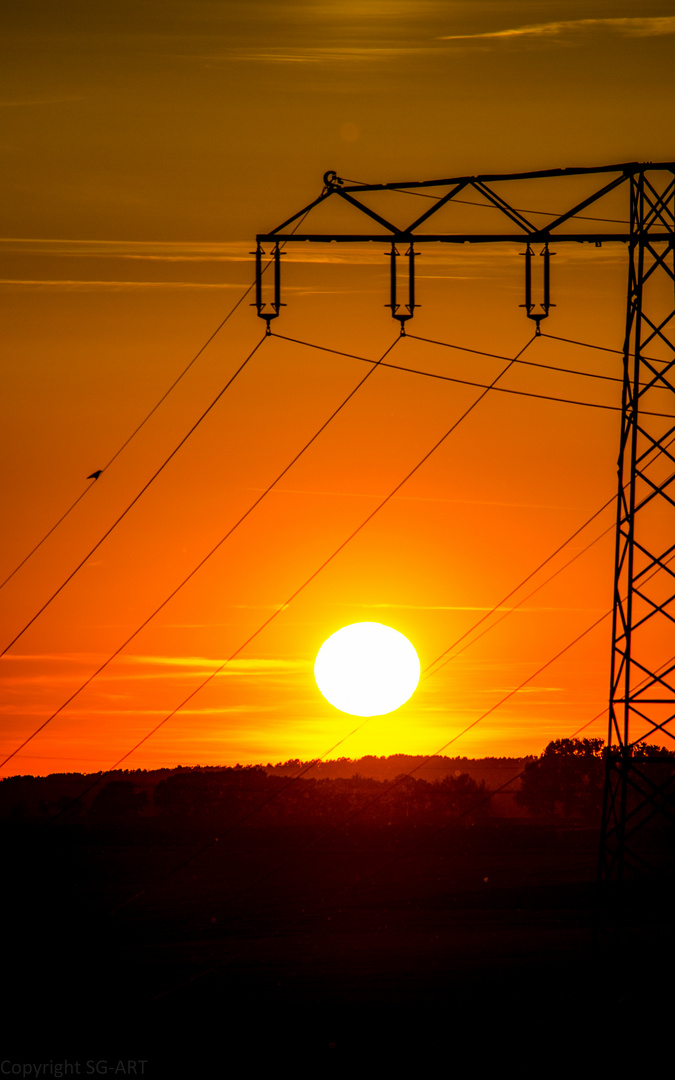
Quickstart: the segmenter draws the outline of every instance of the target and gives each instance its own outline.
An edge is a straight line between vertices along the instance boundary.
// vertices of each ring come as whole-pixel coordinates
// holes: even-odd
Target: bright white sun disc
[[[412,696],[419,682],[421,668],[419,659],[413,646],[403,634],[392,628],[379,623],[365,622],[351,624],[337,631],[326,640],[317,654],[314,671],[317,686],[325,698],[340,711],[361,716],[382,715],[396,710]]]

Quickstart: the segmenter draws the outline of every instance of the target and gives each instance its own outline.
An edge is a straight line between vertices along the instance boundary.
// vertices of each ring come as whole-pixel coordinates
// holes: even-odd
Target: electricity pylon
[[[599,876],[606,882],[621,881],[626,871],[638,871],[650,865],[650,839],[655,821],[675,825],[675,778],[672,764],[650,751],[656,739],[675,749],[675,271],[675,162],[626,164],[371,185],[342,180],[333,172],[325,173],[322,194],[271,232],[257,235],[257,310],[268,326],[280,313],[280,248],[291,242],[385,242],[390,248],[390,308],[403,333],[415,310],[415,246],[425,243],[525,243],[525,310],[538,332],[550,309],[550,245],[622,243],[628,247],[628,272],[620,440],[608,738]],[[369,220],[371,231],[301,232],[306,216],[328,200],[339,201]],[[430,205],[408,225],[399,227],[363,199],[379,200],[396,191],[431,195]],[[466,204],[488,208],[501,229],[470,231],[457,227]],[[542,207],[562,198],[569,199],[567,211],[523,210],[512,205],[514,187],[531,204],[543,197]],[[272,301],[263,299],[262,262],[265,244],[272,244]],[[539,303],[533,302],[532,271],[536,248],[544,259]],[[407,245],[407,288],[401,302],[396,261]],[[584,196],[570,198],[570,189],[584,183]]]

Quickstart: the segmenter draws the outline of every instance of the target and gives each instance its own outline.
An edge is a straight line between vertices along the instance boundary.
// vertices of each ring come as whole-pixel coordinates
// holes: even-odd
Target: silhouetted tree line
[[[8,819],[16,821],[48,821],[58,814],[64,813],[64,819],[70,822],[87,820],[93,805],[100,796],[103,800],[98,807],[104,810],[110,795],[102,796],[102,792],[108,785],[129,784],[137,792],[146,792],[148,806],[153,789],[161,778],[169,774],[174,770],[163,769],[154,771],[140,770],[119,770],[103,774],[57,773],[41,776],[24,775],[9,777],[0,781],[0,819]]]
[[[606,764],[604,740],[597,738],[555,740],[549,743],[541,756],[529,765],[522,776],[520,789],[515,796],[515,801],[533,815],[598,824],[601,817]],[[642,742],[633,747],[632,758],[642,763],[643,768],[652,774],[652,778],[664,784],[675,775],[675,751]]]
[[[223,830],[245,819],[250,828],[325,826],[338,823],[355,814],[362,826],[438,826],[462,814],[467,823],[487,816],[486,786],[463,773],[431,782],[405,775],[388,782],[358,775],[336,779],[303,777],[296,779],[269,774],[262,765],[230,768],[181,768],[170,773],[128,772],[102,781],[82,800],[76,797],[92,783],[84,776],[15,777],[0,783],[0,816],[16,821],[45,821],[63,809],[67,811],[56,820],[97,828],[127,830],[142,826],[171,836]]]
[[[469,825],[492,815],[494,807],[486,783],[462,771],[433,780],[403,773],[393,779],[379,779],[356,772],[348,777],[303,776],[296,779],[267,765],[237,767],[180,767],[174,770],[121,770],[98,779],[76,773],[11,777],[0,782],[0,818],[16,822],[46,822],[54,819],[59,823],[129,833],[142,827],[145,835],[172,837],[226,829],[246,819],[247,828],[326,826],[356,816],[361,826],[441,827],[453,819]],[[606,759],[602,739],[561,739],[550,742],[538,759],[530,759],[513,789],[515,804],[534,818],[598,824],[601,813]],[[675,752],[642,743],[633,752],[662,785],[675,779]],[[299,760],[285,763],[296,770],[303,765]],[[396,764],[407,756],[395,755]],[[347,758],[337,763],[344,769]]]
[[[427,757],[420,755],[396,754],[387,756],[366,755],[356,759],[341,757],[325,761],[310,762],[295,758],[276,764],[267,763],[266,768],[270,774],[289,776],[310,764],[315,778],[348,779],[356,773],[376,779],[392,781],[399,775],[413,772],[417,778],[431,781],[465,773],[478,781],[484,780],[488,788],[500,786],[510,775],[516,776],[531,758],[489,757],[476,759],[438,755]]]
[[[286,826],[301,828],[336,824],[356,814],[360,826],[439,825],[459,814],[468,814],[474,804],[479,806],[474,816],[485,816],[486,811],[479,805],[486,794],[485,787],[465,775],[431,783],[414,777],[402,776],[389,783],[356,774],[350,778],[329,779],[301,778],[294,780],[267,774],[262,766],[246,770],[211,773],[176,774],[161,781],[154,792],[154,806],[162,821],[180,831],[188,827],[225,828],[244,818],[253,829]]]

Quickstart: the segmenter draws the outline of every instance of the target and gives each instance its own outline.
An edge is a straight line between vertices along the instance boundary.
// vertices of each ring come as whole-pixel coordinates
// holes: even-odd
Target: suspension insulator
[[[258,316],[266,321],[267,327],[267,334],[271,333],[270,323],[274,318],[278,317],[281,306],[287,306],[280,301],[280,249],[278,241],[273,247],[271,263],[263,266],[264,251],[261,244],[258,244],[255,252],[256,262],[256,301],[250,306],[256,306]],[[270,265],[273,267],[272,301],[263,301],[262,278],[264,273]]]
[[[536,322],[536,335],[541,333],[540,322],[548,316],[550,307],[556,306],[550,302],[550,255],[549,246],[547,242],[539,255],[543,258],[542,293],[542,301],[538,305],[532,302],[532,260],[534,252],[530,244],[527,245],[526,253],[522,253],[525,258],[525,303],[519,306],[526,308],[527,317]]]
[[[391,309],[392,317],[399,321],[401,334],[405,335],[405,322],[413,316],[415,308],[419,306],[415,302],[415,285],[414,260],[417,254],[411,244],[406,254],[408,261],[408,302],[401,306],[397,300],[397,266],[396,261],[399,255],[396,245],[392,243],[390,255],[390,303],[384,306]]]

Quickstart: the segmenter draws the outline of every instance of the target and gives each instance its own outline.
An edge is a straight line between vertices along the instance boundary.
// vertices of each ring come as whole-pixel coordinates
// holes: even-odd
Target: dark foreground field
[[[426,828],[408,820],[356,822],[335,830],[311,819],[277,824],[269,819],[223,831],[217,842],[203,823],[172,829],[152,818],[127,821],[123,827],[89,821],[51,826],[31,820],[3,822],[5,929],[3,1061],[66,1063],[108,1063],[108,1075],[134,1075],[118,1062],[145,1061],[145,1076],[255,1075],[264,1062],[289,1062],[304,1076],[365,1060],[387,1064],[411,1055],[430,1068],[440,1052],[449,1066],[528,1063],[528,1075],[547,1060],[600,1055],[609,1031],[617,1055],[630,1053],[619,1037],[623,1026],[644,1023],[667,1037],[672,1005],[672,894],[662,885],[634,894],[626,939],[593,946],[597,829],[588,825],[486,817],[454,828]]]

